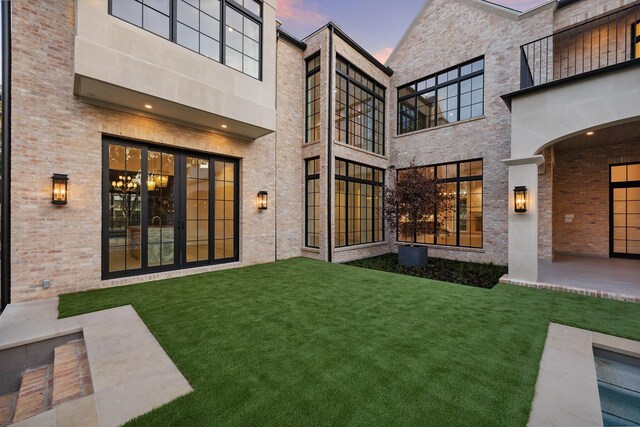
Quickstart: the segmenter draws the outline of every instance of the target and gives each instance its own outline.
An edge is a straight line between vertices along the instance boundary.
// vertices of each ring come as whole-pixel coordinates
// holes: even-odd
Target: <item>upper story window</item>
[[[484,114],[484,59],[480,58],[432,75],[413,83],[399,87],[398,92],[398,134],[402,134],[481,116]]]
[[[335,140],[379,154],[384,155],[385,151],[384,142],[385,116],[385,88],[341,57],[338,57],[336,66],[335,133]]]
[[[640,21],[637,21],[633,26],[633,36],[634,46],[633,44],[634,53],[633,58],[640,58]]]
[[[261,78],[262,10],[262,3],[256,0],[110,0],[110,14],[226,65],[257,79]]]
[[[320,55],[319,53],[306,60],[306,133],[305,142],[314,142],[320,140]]]

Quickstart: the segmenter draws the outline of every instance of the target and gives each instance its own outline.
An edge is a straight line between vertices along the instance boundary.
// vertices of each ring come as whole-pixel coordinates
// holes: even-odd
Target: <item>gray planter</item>
[[[428,263],[428,248],[423,246],[400,246],[398,252],[398,262],[400,266],[415,268],[427,267]]]

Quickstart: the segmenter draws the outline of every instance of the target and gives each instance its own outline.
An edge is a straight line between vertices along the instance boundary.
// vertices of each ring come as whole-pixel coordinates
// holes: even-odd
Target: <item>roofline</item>
[[[370,53],[360,45],[356,42],[349,36],[339,27],[331,20],[326,26],[327,29],[333,29],[335,34],[341,38],[350,46],[363,56],[388,76],[391,77],[394,72],[391,68],[383,64],[378,60]]]
[[[354,40],[333,21],[329,21],[328,23],[314,31],[303,39],[303,41],[309,39],[325,29],[331,30],[333,29],[335,35],[339,36],[345,42],[388,76],[392,76],[394,72],[391,68],[384,65],[365,49]]]
[[[548,6],[548,4],[555,4],[556,0],[549,0],[541,5],[524,12],[505,6],[486,0],[461,0],[470,4],[478,6],[485,6],[483,9],[491,13],[496,13],[500,10],[500,15],[515,21],[519,20],[523,15],[531,13],[539,8]],[[430,0],[425,0],[423,6],[413,19],[387,60],[386,63],[388,63],[394,59],[398,50],[406,41],[410,32],[416,24],[418,20],[423,14],[430,3]]]
[[[277,35],[292,44],[296,47],[304,51],[307,47],[306,43],[298,39],[294,36],[281,28],[277,28]]]

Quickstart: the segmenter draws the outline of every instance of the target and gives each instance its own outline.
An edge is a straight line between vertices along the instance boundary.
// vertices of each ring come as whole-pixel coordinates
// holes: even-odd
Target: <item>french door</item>
[[[238,232],[238,160],[204,154],[186,152],[113,139],[104,138],[103,177],[103,249],[102,278],[111,278],[237,261],[239,257]]]
[[[640,163],[633,163],[611,166],[610,181],[610,253],[611,257],[634,258],[640,258]]]

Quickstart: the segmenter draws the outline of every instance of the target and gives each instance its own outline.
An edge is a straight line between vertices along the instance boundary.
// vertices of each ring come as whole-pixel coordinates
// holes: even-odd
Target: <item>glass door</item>
[[[640,163],[611,166],[611,193],[611,212],[610,253],[612,257],[635,258],[640,258]]]
[[[148,146],[138,143],[105,138],[103,165],[103,253],[102,272],[105,279],[235,261],[239,259],[239,210],[238,191],[239,172],[237,160],[208,155],[183,152]]]
[[[208,157],[184,156],[184,173],[185,203],[183,215],[184,220],[182,227],[184,238],[184,263],[193,265],[195,263],[207,263],[210,258],[210,224],[211,194],[210,161]]]
[[[176,211],[176,167],[174,154],[150,149],[147,156],[148,161],[146,182],[147,198],[147,226],[146,233],[147,263],[147,267],[170,266],[176,264],[177,244],[178,240],[175,235],[175,228],[177,224]]]

